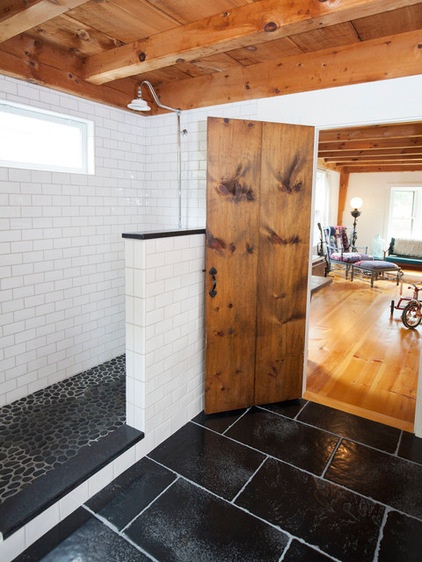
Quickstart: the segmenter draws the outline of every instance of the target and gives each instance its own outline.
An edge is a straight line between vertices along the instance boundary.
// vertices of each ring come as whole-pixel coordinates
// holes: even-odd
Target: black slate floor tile
[[[273,459],[268,459],[238,497],[235,503],[297,537],[318,548],[323,552],[344,562],[372,562],[377,543],[378,535],[384,512],[384,508],[374,502],[328,482]]]
[[[236,410],[214,414],[205,414],[203,411],[195,417],[192,421],[210,429],[218,433],[223,433],[247,410],[242,409],[240,410]]]
[[[399,446],[398,455],[404,458],[411,460],[420,464],[422,464],[422,438],[419,438],[412,434],[407,432],[403,432],[402,438]]]
[[[231,500],[254,473],[266,456],[243,446],[207,429],[189,422],[170,438],[160,445],[149,454],[151,458],[222,497]]]
[[[40,560],[59,545],[92,517],[87,510],[81,507],[76,510],[61,522],[55,526],[38,540],[29,547],[22,553],[15,558],[13,562],[34,562]]]
[[[255,562],[259,561],[278,562],[289,540],[284,533],[244,512],[231,504],[180,478],[129,526],[125,533],[134,543],[140,546],[157,560],[165,562],[217,562],[228,561]]]
[[[332,558],[325,555],[306,545],[302,543],[297,540],[293,540],[286,553],[283,558],[283,562],[327,562],[328,560],[332,560]]]
[[[253,408],[226,432],[227,436],[289,463],[319,475],[322,473],[339,439],[335,436],[329,434],[324,431],[307,426],[301,423],[258,408]]]
[[[143,458],[102,490],[87,502],[87,506],[94,512],[100,515],[112,524],[120,531],[168,486],[177,478],[175,474],[147,458]]]
[[[395,428],[391,427],[351,414],[315,403],[309,402],[298,417],[298,420],[326,430],[349,439],[392,453],[396,451],[401,431]]]
[[[93,517],[91,517],[77,529],[73,532],[62,542],[42,558],[22,558],[22,560],[45,562],[140,562],[150,561],[150,558],[141,552],[126,540]]]
[[[296,400],[291,400],[269,404],[259,406],[263,408],[293,419],[296,417],[306,404],[306,400],[300,399],[294,399]]]
[[[378,562],[419,562],[422,557],[422,522],[392,510],[388,515],[386,524],[383,530],[383,534],[378,556]]]
[[[422,466],[417,464],[350,441],[344,440],[338,449],[326,473],[326,478],[364,495],[372,498],[394,508],[416,517],[422,518]]]

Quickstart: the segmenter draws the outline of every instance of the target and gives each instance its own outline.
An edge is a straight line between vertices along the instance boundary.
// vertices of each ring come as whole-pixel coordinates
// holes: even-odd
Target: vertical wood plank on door
[[[206,358],[205,413],[213,413],[246,407],[254,404],[255,336],[260,197],[259,193],[261,158],[260,144],[263,124],[248,121],[213,118],[208,118],[207,220],[206,275]],[[217,293],[213,299],[208,293],[213,287],[213,280],[209,272],[213,267],[218,271],[215,275]]]
[[[269,123],[264,123],[262,143],[260,238],[258,275],[257,339],[255,385],[255,404],[262,404],[301,397],[304,359],[309,252],[310,222],[314,152],[314,129],[310,127]]]

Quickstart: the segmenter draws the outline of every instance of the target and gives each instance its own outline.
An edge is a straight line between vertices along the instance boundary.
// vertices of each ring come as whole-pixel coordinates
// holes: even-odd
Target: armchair
[[[332,271],[334,265],[340,266],[345,269],[345,274],[346,280],[353,264],[359,261],[366,260],[374,260],[373,256],[367,254],[367,247],[364,248],[364,252],[355,251],[351,251],[352,249],[347,234],[347,228],[343,226],[335,226],[321,227],[318,224],[322,233],[323,241],[323,246],[325,246],[327,265],[327,272]]]

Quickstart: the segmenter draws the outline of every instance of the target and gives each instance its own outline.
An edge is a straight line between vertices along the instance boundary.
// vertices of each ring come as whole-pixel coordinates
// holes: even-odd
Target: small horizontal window
[[[24,106],[0,100],[0,166],[30,169],[89,174],[94,174],[93,122]]]

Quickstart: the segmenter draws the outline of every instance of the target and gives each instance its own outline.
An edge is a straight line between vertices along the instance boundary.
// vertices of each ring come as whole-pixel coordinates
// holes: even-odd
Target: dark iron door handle
[[[217,283],[216,278],[217,270],[213,267],[209,270],[209,274],[212,276],[213,282],[213,286],[211,291],[209,291],[209,295],[213,298],[216,296],[217,292],[216,287]]]

